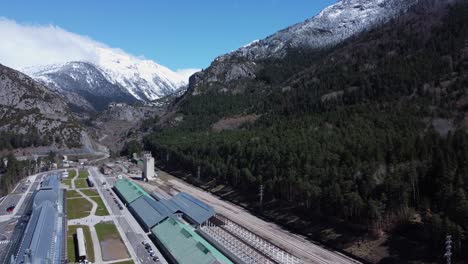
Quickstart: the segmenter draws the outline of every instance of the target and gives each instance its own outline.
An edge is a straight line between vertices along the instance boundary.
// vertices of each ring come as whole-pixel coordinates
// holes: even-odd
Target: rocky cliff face
[[[257,70],[261,69],[263,60],[284,57],[292,49],[321,49],[337,44],[354,35],[386,21],[403,12],[419,0],[342,0],[320,12],[317,16],[282,30],[262,40],[255,41],[235,51],[216,58],[209,68],[201,72],[196,73],[190,80],[189,91],[194,94],[202,93],[209,87],[217,86],[220,91],[233,88],[229,83],[236,80],[245,79],[255,79]]]
[[[48,137],[51,144],[57,144],[72,147],[80,146],[81,130],[80,126],[76,124],[70,112],[68,107],[64,102],[61,96],[49,90],[29,77],[19,72],[4,66],[0,64],[0,131],[5,131],[20,134],[28,134],[34,132],[43,137]]]

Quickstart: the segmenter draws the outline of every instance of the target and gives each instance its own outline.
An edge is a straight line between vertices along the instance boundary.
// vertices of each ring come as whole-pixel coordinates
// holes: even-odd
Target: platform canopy
[[[140,224],[148,231],[152,227],[163,221],[165,219],[172,214],[172,210],[167,206],[165,202],[158,201],[145,195],[144,195],[134,201],[129,205],[129,209],[133,214]]]
[[[188,226],[177,220],[172,217],[170,217],[152,229],[152,233],[168,254],[180,264],[214,264],[219,263],[230,264],[234,263],[225,256],[205,240]]]
[[[151,196],[147,193],[140,187],[135,183],[127,179],[121,179],[115,183],[114,187],[118,192],[120,196],[124,199],[127,204],[129,204],[144,195],[149,197]]]
[[[184,192],[180,192],[169,200],[168,206],[170,206],[174,212],[180,212],[193,224],[200,225],[205,222],[213,216],[215,215],[214,209],[210,206],[194,197]]]

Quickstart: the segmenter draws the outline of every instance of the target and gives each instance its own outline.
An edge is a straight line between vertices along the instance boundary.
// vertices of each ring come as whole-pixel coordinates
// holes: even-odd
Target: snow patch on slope
[[[143,101],[151,101],[171,94],[188,84],[188,78],[183,74],[179,74],[169,69],[150,60],[140,59],[115,49],[103,47],[95,47],[98,55],[96,61],[92,62],[84,61],[86,63],[91,64],[100,71],[107,81],[114,85],[122,87],[130,94],[137,99]],[[66,74],[71,78],[75,80],[74,71],[82,71],[81,73],[86,76],[86,82],[90,87],[97,81],[92,78],[93,75],[86,73],[89,69],[82,64],[74,62],[68,62],[66,63],[26,67],[21,70],[31,76],[46,83],[53,84],[58,84],[52,77],[56,73]],[[74,70],[70,71],[70,67]]]
[[[295,48],[320,48],[336,44],[353,35],[369,28],[380,22],[384,22],[407,9],[419,0],[342,0],[326,8],[317,15],[301,23],[296,24],[280,31],[262,40],[250,43],[231,53],[218,57],[215,61],[227,61],[236,57],[242,57],[251,60],[264,59],[270,57],[282,57],[287,54],[288,49]]]
[[[107,78],[111,83],[120,85],[124,87],[136,98],[140,100],[153,100],[158,99],[175,91],[181,87],[187,85],[188,81],[183,76],[179,75],[171,70],[150,60],[143,60],[124,54],[120,54],[108,49],[100,48],[99,53],[99,57],[96,66],[100,68]],[[142,94],[147,98],[142,98]]]

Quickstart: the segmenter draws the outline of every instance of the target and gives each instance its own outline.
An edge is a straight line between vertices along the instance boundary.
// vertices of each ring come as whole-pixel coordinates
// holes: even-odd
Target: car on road
[[[158,262],[159,260],[159,258],[158,257],[154,257],[153,260],[154,262]]]
[[[156,255],[153,251],[153,253],[150,253],[151,258],[152,257],[156,257]]]
[[[7,214],[8,213],[12,213],[14,211],[15,207],[15,205],[12,205],[10,206],[6,209]]]
[[[148,247],[147,252],[151,254],[155,252],[151,249],[153,248],[149,248]]]

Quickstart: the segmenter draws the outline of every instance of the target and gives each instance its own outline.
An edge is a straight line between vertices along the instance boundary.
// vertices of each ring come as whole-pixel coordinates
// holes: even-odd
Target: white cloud
[[[96,52],[96,48],[107,48],[105,44],[95,41],[88,37],[69,32],[59,27],[51,25],[33,25],[19,24],[15,21],[4,18],[0,18],[0,36],[2,36],[0,43],[0,63],[17,69],[21,67],[58,63],[76,60],[84,60],[94,62],[97,60],[98,56]]]
[[[184,80],[188,80],[190,76],[197,72],[201,71],[201,69],[190,68],[188,69],[180,69],[175,72],[180,76],[183,77]]]
[[[109,47],[105,44],[94,40],[89,37],[70,32],[54,25],[45,25],[21,24],[6,18],[0,16],[0,64],[17,69],[34,66],[69,62],[72,61],[86,61],[100,65],[106,57],[112,57],[114,60],[120,57],[124,57],[133,60],[145,60],[142,56],[132,56],[119,49]],[[176,72],[186,79],[199,69],[183,69]]]

